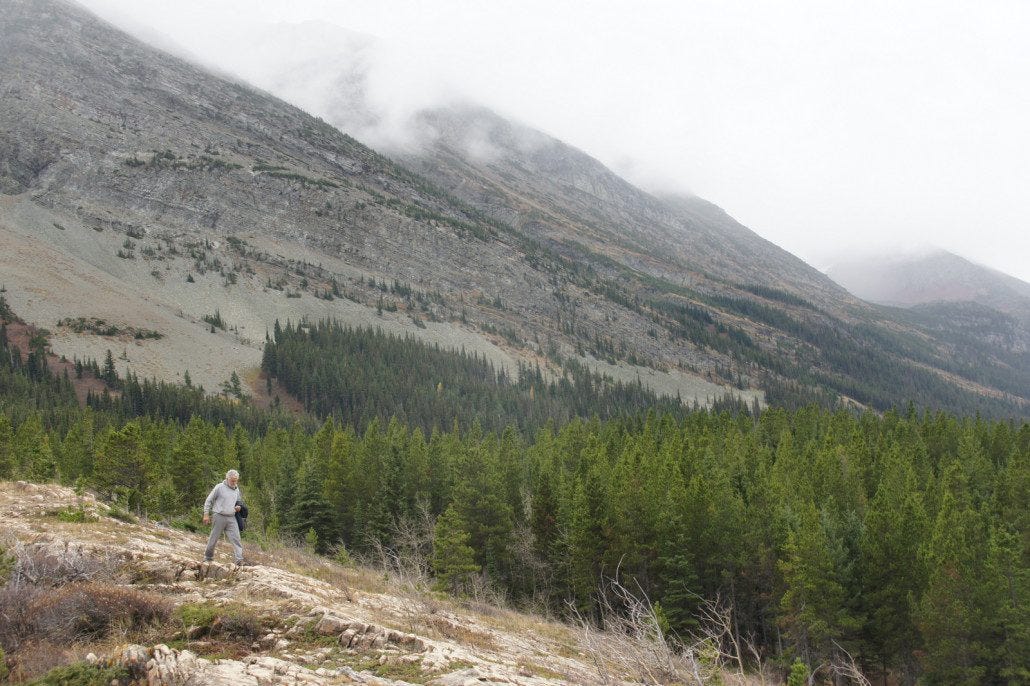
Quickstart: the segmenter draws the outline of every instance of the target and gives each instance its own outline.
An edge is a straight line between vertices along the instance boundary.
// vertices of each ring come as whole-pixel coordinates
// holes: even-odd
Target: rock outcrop
[[[111,517],[109,507],[89,494],[76,495],[71,489],[50,485],[0,482],[0,518],[5,524],[4,544],[18,555],[38,561],[52,578],[105,584],[157,594],[178,606],[213,608],[218,615],[212,622],[170,629],[162,644],[124,645],[114,650],[80,656],[97,666],[124,666],[136,681],[151,686],[321,684],[356,683],[380,685],[409,683],[458,684],[536,684],[557,683],[542,674],[563,673],[579,683],[589,683],[597,677],[590,665],[577,657],[580,647],[573,629],[501,609],[481,616],[427,592],[413,596],[410,587],[384,585],[382,571],[342,566],[289,547],[265,552],[248,548],[247,553],[257,564],[240,568],[230,563],[227,550],[212,562],[202,562],[205,536],[151,522],[128,523]],[[244,610],[258,622],[249,638],[233,637],[233,613]],[[78,522],[62,522],[54,513],[74,510],[89,513]]]

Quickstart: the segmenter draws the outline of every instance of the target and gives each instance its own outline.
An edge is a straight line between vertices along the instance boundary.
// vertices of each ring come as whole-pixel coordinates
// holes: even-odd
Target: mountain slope
[[[483,107],[457,106],[419,112],[416,123],[423,148],[413,155],[397,151],[405,162],[474,206],[490,211],[537,237],[575,238],[595,250],[657,276],[688,272],[701,285],[710,280],[776,286],[837,307],[847,296],[815,269],[731,219],[723,210],[699,198],[688,196],[658,198],[638,189],[583,152],[531,128],[508,121]]]
[[[0,151],[7,210],[3,214],[18,247],[29,241],[41,266],[70,259],[93,281],[118,281],[95,303],[78,303],[75,292],[58,292],[49,278],[36,285],[16,261],[4,267],[47,294],[33,301],[12,283],[10,299],[26,316],[45,313],[45,327],[66,316],[119,317],[118,291],[148,294],[147,303],[135,303],[143,312],[157,304],[195,324],[219,307],[234,328],[241,355],[247,359],[275,318],[329,316],[364,324],[380,321],[452,347],[476,348],[513,367],[502,333],[532,344],[519,353],[533,362],[547,347],[562,355],[575,354],[575,342],[544,326],[555,319],[555,300],[548,274],[527,263],[520,237],[320,121],[248,87],[227,82],[133,40],[70,4],[5,1],[2,73],[8,96],[0,108],[5,142]],[[655,379],[655,388],[703,401],[722,393],[721,388],[672,368]],[[409,311],[404,302],[389,302],[401,312],[384,318],[372,314],[383,295],[379,286],[395,280],[427,296],[430,306]],[[651,350],[637,350],[641,358],[656,359],[658,348],[640,335],[644,325],[630,316],[617,326]],[[335,302],[282,296],[328,291],[335,279],[345,299]],[[103,355],[103,347],[67,341],[61,352]],[[160,368],[157,359],[166,354],[181,359],[188,353],[167,349],[147,368],[165,375],[182,371],[180,366]],[[632,380],[651,371],[608,366],[603,370]],[[581,314],[579,321],[598,330],[608,311]],[[134,261],[116,259],[124,241],[138,243]],[[210,387],[225,379],[217,376],[228,351],[203,381]],[[167,339],[144,347],[170,347],[175,340]],[[196,350],[196,338],[179,348]]]
[[[936,250],[926,253],[892,257],[882,256],[837,263],[828,270],[828,275],[855,295],[871,302],[906,307],[941,302],[974,302],[1017,317],[1030,323],[1030,284],[995,270],[975,264],[955,254],[942,250]]]
[[[733,387],[749,401],[767,391],[775,402],[831,401],[837,395],[878,408],[909,402],[1002,414],[1025,413],[1030,373],[1000,354],[988,356],[989,375],[951,361],[947,342],[928,328],[864,306],[801,261],[766,242],[699,198],[659,199],[636,189],[581,152],[478,108],[425,112],[419,120],[433,144],[420,155],[403,157],[415,173],[291,105],[150,48],[75,7],[58,1],[3,0],[0,16],[0,188],[0,238],[7,248],[0,257],[10,302],[32,323],[53,329],[53,348],[61,354],[102,358],[106,349],[123,350],[118,364],[168,379],[189,371],[208,388],[217,388],[234,369],[246,376],[275,320],[330,317],[353,324],[375,324],[449,347],[476,350],[510,370],[520,361],[559,373],[562,359],[574,358],[622,381],[641,380],[662,393],[707,402]],[[129,342],[75,331],[57,322],[89,316],[163,334],[161,339]],[[1004,389],[982,381],[1009,377]]]

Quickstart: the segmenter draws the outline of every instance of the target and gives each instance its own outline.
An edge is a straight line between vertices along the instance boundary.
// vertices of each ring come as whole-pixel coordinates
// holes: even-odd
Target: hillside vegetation
[[[731,654],[733,639],[751,641],[762,664],[787,666],[797,659],[824,675],[853,659],[867,675],[941,683],[1006,682],[1026,678],[1030,440],[1030,425],[915,412],[855,415],[847,412],[766,410],[760,414],[698,411],[679,418],[654,414],[603,422],[575,420],[560,428],[544,427],[527,440],[514,427],[489,433],[476,424],[424,433],[420,427],[372,419],[360,434],[351,424],[328,421],[317,427],[280,416],[246,426],[241,415],[229,425],[200,418],[207,402],[239,409],[239,403],[182,394],[201,403],[188,422],[153,411],[134,419],[127,405],[80,409],[68,379],[54,378],[39,350],[26,360],[5,344],[0,355],[0,477],[82,484],[133,513],[195,526],[204,494],[231,467],[240,468],[257,535],[303,541],[314,551],[391,559],[456,596],[493,594],[511,603],[563,615],[573,609],[585,621],[609,626],[634,613],[635,600],[646,597],[667,640],[688,645],[715,606],[732,618],[732,631],[718,638],[719,648]]]

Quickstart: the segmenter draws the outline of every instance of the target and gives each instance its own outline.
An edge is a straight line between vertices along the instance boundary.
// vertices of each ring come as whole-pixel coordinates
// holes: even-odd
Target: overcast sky
[[[822,269],[841,254],[937,245],[1030,282],[1030,2],[737,2],[730,0],[645,2],[343,0],[85,0],[84,4],[111,19],[153,27],[199,57],[240,73],[261,68],[263,54],[252,42],[265,23],[317,21],[377,37],[376,97],[400,111],[457,97],[475,100],[583,149],[647,190],[687,190],[715,202],[753,230]]]

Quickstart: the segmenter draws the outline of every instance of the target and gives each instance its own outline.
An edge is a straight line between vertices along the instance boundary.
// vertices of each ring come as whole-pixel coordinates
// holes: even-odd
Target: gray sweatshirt
[[[242,493],[238,486],[234,488],[229,487],[227,483],[224,481],[215,486],[208,496],[204,504],[204,514],[206,515],[212,512],[223,515],[232,516],[235,514],[235,507],[237,500],[242,500]]]

